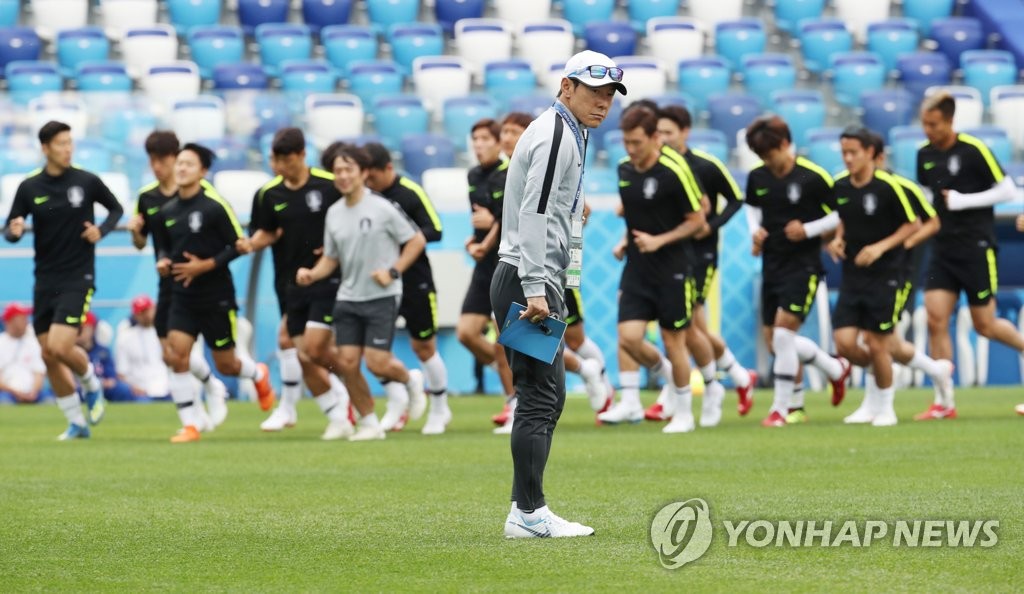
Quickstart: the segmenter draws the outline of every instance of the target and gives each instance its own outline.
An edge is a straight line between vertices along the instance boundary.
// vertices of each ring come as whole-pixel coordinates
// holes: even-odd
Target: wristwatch
[[[396,268],[393,267],[388,270],[390,277],[394,280],[398,280],[401,276],[399,272]]]

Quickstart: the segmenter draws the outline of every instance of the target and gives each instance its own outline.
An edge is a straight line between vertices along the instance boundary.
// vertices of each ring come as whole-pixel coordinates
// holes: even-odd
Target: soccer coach
[[[598,127],[607,115],[617,90],[626,95],[622,72],[608,56],[592,51],[582,51],[567,61],[555,103],[526,129],[511,160],[506,180],[499,260],[490,289],[492,307],[499,321],[505,318],[513,301],[527,305],[521,317],[536,324],[548,317],[564,319],[564,295],[566,288],[579,288],[582,265],[583,177],[588,128]],[[518,401],[511,437],[513,465],[512,507],[503,528],[506,538],[565,537],[593,535],[593,528],[561,519],[547,508],[543,493],[543,477],[554,429],[565,402],[565,371],[561,348],[552,365],[506,349]]]

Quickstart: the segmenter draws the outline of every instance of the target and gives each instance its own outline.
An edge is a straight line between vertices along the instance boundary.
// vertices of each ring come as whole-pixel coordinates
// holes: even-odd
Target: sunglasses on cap
[[[593,65],[580,68],[574,71],[569,77],[587,73],[594,79],[602,79],[607,76],[614,82],[621,82],[623,77],[623,69],[616,67],[611,67],[600,65]]]

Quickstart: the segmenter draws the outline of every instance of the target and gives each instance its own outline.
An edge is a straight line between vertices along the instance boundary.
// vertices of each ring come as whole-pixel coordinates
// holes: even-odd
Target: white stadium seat
[[[467,168],[437,168],[427,169],[422,176],[422,187],[438,212],[455,213],[467,213],[469,206],[467,201],[468,187]]]
[[[128,74],[134,78],[139,78],[147,72],[149,65],[172,62],[177,59],[178,47],[178,41],[176,33],[173,27],[169,25],[154,25],[147,27],[132,27],[124,31],[124,37],[121,43],[122,52]]]
[[[314,94],[306,98],[305,107],[309,135],[318,149],[322,149],[339,138],[346,138],[358,136],[362,133],[364,117],[363,105],[357,96],[349,94]]]
[[[43,39],[49,41],[54,39],[58,31],[65,29],[81,28],[88,23],[89,0],[32,0],[31,5],[37,34]]]
[[[176,101],[173,105],[171,113],[171,127],[177,135],[182,143],[204,140],[219,140],[225,136],[226,120],[224,103],[219,97],[208,95],[201,95],[195,98]]]
[[[256,192],[271,179],[270,175],[260,170],[225,170],[215,173],[212,182],[217,191],[231,206],[239,220],[247,223],[251,217],[252,199]]]
[[[538,79],[546,74],[546,68],[552,61],[559,60],[563,63],[574,54],[575,40],[571,24],[567,21],[558,19],[533,21],[524,24],[517,35],[516,42],[518,55],[529,62],[533,67]]]
[[[455,23],[454,37],[457,53],[466,63],[472,67],[474,76],[481,76],[483,67],[487,62],[510,59],[512,51],[512,28],[510,24],[500,19],[482,19],[461,19]]]
[[[158,5],[157,0],[102,0],[100,7],[102,12],[104,29],[108,37],[114,40],[121,40],[127,29],[152,26],[157,23]]]
[[[470,68],[466,62],[459,57],[439,56],[425,56],[416,58],[413,62],[413,82],[416,93],[424,102],[425,106],[434,112],[436,118],[440,118],[444,101],[449,98],[465,96],[470,93],[472,80]]]

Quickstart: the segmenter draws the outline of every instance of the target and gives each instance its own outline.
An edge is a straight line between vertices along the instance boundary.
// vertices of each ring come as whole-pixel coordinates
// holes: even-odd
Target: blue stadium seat
[[[616,129],[603,133],[603,143],[607,156],[607,162],[610,167],[616,167],[620,161],[628,156],[623,143],[623,130]]]
[[[782,31],[792,34],[796,31],[800,22],[807,19],[819,19],[824,12],[825,0],[776,0],[774,4],[775,20],[776,24]]]
[[[345,76],[348,71],[348,67],[351,62],[363,60],[373,60],[377,58],[378,48],[377,37],[370,27],[355,25],[331,25],[323,28],[320,33],[320,38],[323,45],[326,59]]]
[[[80,63],[92,61],[104,61],[108,59],[110,44],[103,30],[99,27],[84,27],[73,29],[66,29],[57,31],[55,42],[57,60],[65,76],[72,76]]]
[[[440,25],[415,23],[400,23],[392,26],[388,32],[388,38],[392,51],[392,59],[404,68],[406,75],[411,74],[413,61],[418,57],[425,56],[438,56],[444,54],[444,40],[443,31]]]
[[[776,91],[771,94],[771,109],[785,120],[789,126],[794,143],[799,147],[806,146],[807,134],[810,130],[824,126],[826,118],[826,106],[823,94],[816,90],[802,90],[790,89]]]
[[[746,94],[721,93],[712,95],[708,98],[709,123],[711,127],[724,133],[730,149],[736,148],[737,133],[748,126],[762,111],[760,100],[756,97]]]
[[[744,57],[751,54],[759,54],[764,52],[767,40],[765,29],[761,19],[747,19],[717,23],[715,30],[715,50],[717,54],[727,59],[732,67],[738,71]]]
[[[952,68],[948,59],[944,54],[937,52],[917,52],[900,56],[897,61],[897,69],[904,88],[912,94],[918,101],[923,98],[926,89],[933,86],[946,85],[951,83]]]
[[[377,97],[372,106],[376,131],[384,140],[384,144],[391,146],[399,146],[404,135],[424,133],[428,132],[430,120],[429,115],[420,98],[414,95],[386,95]]]
[[[428,133],[406,135],[401,142],[401,151],[403,162],[403,169],[413,178],[418,181],[424,171],[431,168],[444,167],[453,167],[455,163],[455,146],[446,136]]]
[[[310,59],[313,43],[309,28],[304,25],[277,23],[267,23],[256,26],[255,35],[259,50],[261,62],[268,75],[276,77],[281,63],[286,60],[295,60]]]
[[[538,116],[552,106],[554,99],[550,94],[533,93],[535,94],[512,97],[508,100],[508,110],[511,112],[517,112],[528,113],[534,117]]]
[[[193,27],[215,25],[220,22],[222,0],[167,0],[166,5],[168,10],[170,23],[174,26],[179,35],[186,35]]]
[[[888,142],[893,170],[911,179],[916,179],[916,162],[918,149],[927,140],[920,126],[897,126],[891,129],[888,136]]]
[[[750,95],[760,98],[766,104],[771,94],[776,91],[795,88],[797,77],[796,69],[791,58],[785,54],[754,54],[745,56],[742,60],[742,67],[744,87]]]
[[[964,132],[980,139],[991,151],[1001,165],[1009,164],[1012,161],[1013,151],[1012,143],[1006,131],[1002,128],[995,126],[984,126],[982,127],[964,130]]]
[[[562,4],[563,12],[563,18],[572,24],[575,35],[581,36],[587,24],[595,22],[605,22],[611,20],[615,4],[615,0],[563,0]]]
[[[16,103],[25,104],[30,100],[44,93],[61,91],[63,87],[63,81],[58,66],[54,62],[34,61],[14,61],[8,63],[5,68],[5,75],[7,79],[9,92]]]
[[[302,0],[302,9],[303,21],[315,33],[319,33],[323,28],[334,25],[342,25],[349,21],[353,0]]]
[[[670,106],[677,106],[682,107],[691,112],[691,116],[693,116],[692,112],[694,108],[694,99],[686,93],[667,93],[665,94],[652,96],[646,98],[655,102],[658,106],[662,108]]]
[[[882,57],[887,71],[891,71],[896,69],[899,56],[916,51],[920,40],[916,23],[909,19],[891,19],[869,24],[867,28],[867,50],[876,53]]]
[[[101,139],[91,138],[76,138],[74,146],[73,161],[77,166],[93,172],[108,172],[113,170],[114,156],[107,143]]]
[[[617,169],[613,164],[609,167],[592,167],[588,166],[584,179],[584,185],[585,193],[588,198],[593,196],[606,195],[618,196],[618,178]]]
[[[586,48],[612,57],[619,56],[630,56],[635,54],[638,34],[628,23],[613,21],[606,21],[604,22],[591,22],[585,26],[584,41]]]
[[[127,146],[134,140],[144,139],[147,134],[155,129],[157,124],[155,116],[147,110],[127,108],[105,114],[100,124],[101,136],[110,146],[119,148]]]
[[[680,90],[694,99],[693,107],[700,111],[706,110],[708,97],[713,94],[726,92],[730,86],[731,74],[728,60],[717,56],[710,56],[701,58],[681,61],[678,67],[678,82]]]
[[[243,170],[249,168],[248,145],[240,140],[229,137],[225,137],[220,139],[203,141],[204,145],[215,153],[216,157],[210,169],[209,178],[221,170]]]
[[[845,169],[840,150],[840,135],[843,130],[836,128],[819,128],[808,133],[808,143],[807,158],[820,166],[833,175]]]
[[[420,5],[419,0],[367,0],[366,7],[369,20],[372,26],[382,33],[394,24],[417,22]]]
[[[443,103],[443,127],[446,135],[456,146],[458,150],[463,151],[467,150],[467,140],[473,124],[481,119],[488,118],[497,118],[499,114],[497,104],[491,97],[480,95],[472,95],[468,96],[449,98]],[[528,94],[518,98],[529,98]],[[550,100],[544,108],[550,104]]]
[[[316,93],[330,93],[334,91],[337,85],[337,73],[326,60],[286,60],[280,64],[280,75],[283,91],[293,93],[300,98],[307,94]]]
[[[968,50],[961,54],[960,63],[964,76],[964,84],[977,88],[981,92],[984,104],[988,106],[990,102],[990,96],[992,88],[999,86],[1016,84],[1018,77],[1018,69],[1013,54],[1007,51],[997,50]]]
[[[94,62],[83,62],[77,66],[74,78],[77,82],[77,87],[80,92],[127,92],[132,90],[132,81],[123,63],[110,61],[98,61]]]
[[[860,94],[865,91],[879,89],[884,85],[886,74],[884,65],[879,55],[868,52],[845,52],[831,56],[830,69],[833,74],[833,86],[836,100],[842,105],[850,107],[857,106],[859,102]]]
[[[702,128],[692,128],[686,144],[692,148],[706,152],[714,156],[724,162],[728,162],[729,158],[729,144],[726,135],[722,132],[718,130]]]
[[[266,89],[269,81],[267,75],[259,65],[248,63],[238,63],[236,64],[222,64],[215,67],[212,74],[213,83],[215,90]]]
[[[215,25],[198,25],[189,30],[187,37],[192,59],[199,67],[201,76],[206,80],[211,77],[215,68],[223,64],[233,64],[242,62],[244,58],[245,44],[243,33],[240,27]]]
[[[860,99],[860,106],[863,111],[862,120],[864,126],[882,135],[884,139],[888,136],[891,129],[898,126],[909,125],[916,114],[917,104],[913,95],[904,89],[881,89],[862,92]]]
[[[628,15],[632,26],[638,33],[642,33],[646,31],[648,21],[653,18],[666,17],[674,17],[677,15],[679,4],[678,0],[630,0],[627,4]]]
[[[293,113],[287,98],[279,94],[261,93],[252,95],[252,113],[257,119],[257,125],[252,134],[252,139],[259,139],[268,134],[272,134],[281,128],[293,125]]]
[[[290,0],[237,0],[237,7],[239,23],[247,35],[252,35],[256,28],[261,25],[271,23],[287,23]]]
[[[8,63],[15,61],[38,60],[41,52],[41,41],[33,28],[27,27],[0,27],[0,72],[4,69]]]
[[[0,0],[0,27],[5,27],[14,26],[17,24],[20,10],[20,0]]]
[[[930,36],[938,45],[938,50],[947,56],[952,64],[959,64],[960,56],[964,51],[983,48],[985,40],[985,35],[980,21],[976,19],[967,17],[951,17],[933,20]]]
[[[484,0],[435,0],[435,15],[437,21],[448,35],[453,35],[455,23],[460,20],[466,18],[483,18],[484,14],[485,4]]]
[[[484,67],[484,86],[487,93],[497,102],[502,105],[506,103],[508,97],[532,94],[536,89],[537,83],[536,76],[530,64],[524,60],[517,59],[495,61],[486,63]]]
[[[835,19],[815,19],[799,22],[798,28],[801,50],[804,62],[804,68],[813,73],[822,73],[829,65],[831,57],[835,54],[850,51],[853,46],[853,37],[842,21]]]
[[[916,22],[922,35],[929,36],[932,23],[935,19],[949,17],[952,13],[955,0],[903,0],[903,16]]]
[[[351,92],[358,96],[365,105],[373,105],[374,99],[378,96],[401,93],[403,84],[403,76],[401,67],[393,61],[385,60],[367,60],[363,61],[354,61],[349,64],[348,81]]]

